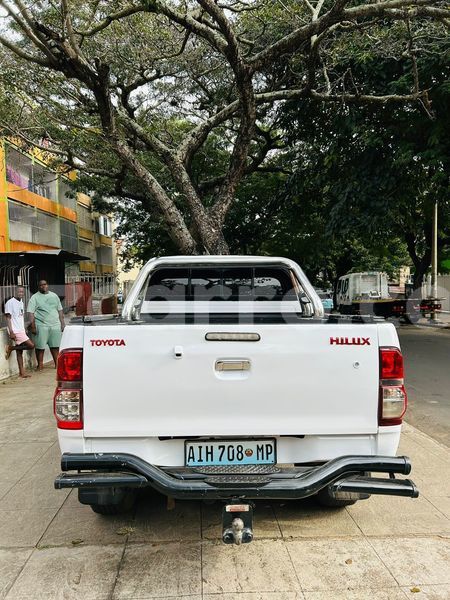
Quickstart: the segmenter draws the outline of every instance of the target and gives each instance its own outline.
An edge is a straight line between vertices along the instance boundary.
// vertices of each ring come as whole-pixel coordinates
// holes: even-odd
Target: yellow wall
[[[77,222],[77,215],[75,211],[58,203],[41,196],[31,191],[25,189],[19,188],[13,183],[7,182],[7,195],[8,197],[51,214],[62,217],[73,222]]]
[[[77,201],[82,205],[86,207],[90,207],[91,203],[91,200],[89,196],[83,193],[78,193],[77,196]]]
[[[45,250],[54,249],[58,249],[58,247],[38,244],[33,243],[24,241],[18,241],[10,240],[10,250],[18,252],[33,251]]]
[[[0,138],[0,252],[10,251],[9,241],[8,222],[8,209],[6,189],[6,168],[5,161],[4,142]]]
[[[78,228],[79,236],[81,238],[87,239],[92,241],[94,237],[94,232],[91,230],[86,229],[81,227]]]
[[[22,203],[39,209],[56,216],[58,215],[58,204],[55,202],[26,189],[20,188],[11,182],[7,182],[7,196]]]
[[[82,261],[80,262],[79,263],[79,267],[80,271],[85,272],[90,272],[95,273],[95,264],[92,262]]]
[[[112,238],[99,234],[98,233],[98,238],[101,245],[112,246]]]

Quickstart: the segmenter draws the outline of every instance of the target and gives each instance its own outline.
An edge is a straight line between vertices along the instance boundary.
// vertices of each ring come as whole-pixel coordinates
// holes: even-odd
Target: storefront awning
[[[4,252],[0,253],[0,262],[2,256],[29,256],[33,255],[46,256],[55,256],[67,262],[72,262],[87,261],[91,260],[90,258],[76,253],[60,249],[56,249],[52,250],[43,250],[29,251],[31,250],[24,251]]]

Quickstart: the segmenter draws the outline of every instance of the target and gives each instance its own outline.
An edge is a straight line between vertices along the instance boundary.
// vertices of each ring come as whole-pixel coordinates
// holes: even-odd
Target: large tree
[[[431,263],[433,209],[437,200],[439,205],[438,249],[443,253],[450,245],[450,96],[450,43],[448,38],[425,39],[421,35],[415,44],[418,51],[422,50],[422,60],[417,67],[417,75],[429,91],[428,106],[389,110],[384,107],[339,107],[335,110],[319,110],[312,102],[304,101],[301,112],[293,103],[286,107],[280,120],[289,131],[287,135],[292,149],[296,151],[292,162],[294,172],[287,185],[286,193],[290,196],[293,207],[299,205],[304,215],[317,214],[321,215],[321,225],[315,228],[316,235],[322,233],[332,248],[335,240],[365,240],[368,246],[388,247],[390,240],[400,239],[407,250],[414,269],[415,285],[419,286]],[[377,87],[389,72],[392,86],[398,93],[411,73],[411,64],[406,60],[380,59],[376,65],[362,54],[363,45],[339,65],[342,73],[351,67],[354,73],[363,70]]]
[[[412,41],[417,26],[428,36],[448,27],[449,7],[444,0],[386,0],[359,3],[353,0],[261,0],[257,1],[235,0],[91,0],[80,2],[65,0],[0,0],[6,18],[0,36],[4,106],[1,124],[7,134],[20,136],[28,143],[35,143],[44,136],[46,144],[65,163],[114,182],[115,195],[125,198],[160,221],[178,252],[228,253],[230,247],[224,235],[225,219],[236,197],[237,187],[245,175],[271,166],[270,156],[279,145],[275,108],[280,101],[310,99],[320,103],[352,103],[368,105],[390,105],[419,101],[427,105],[427,91],[421,88],[416,67],[419,57]],[[400,93],[392,91],[388,77],[381,89],[361,73],[334,71],[337,58],[361,38],[368,40],[367,53],[375,57],[382,52],[401,57],[406,55],[413,65],[413,77]],[[221,142],[215,165],[209,164],[206,179],[198,166],[209,158],[202,153],[212,135]]]

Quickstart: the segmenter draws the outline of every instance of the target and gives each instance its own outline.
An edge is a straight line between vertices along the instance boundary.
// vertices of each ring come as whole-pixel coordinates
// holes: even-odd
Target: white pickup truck
[[[54,407],[62,456],[62,473],[56,479],[55,488],[79,488],[79,500],[101,514],[111,514],[131,508],[139,488],[149,486],[175,499],[223,499],[223,541],[240,543],[252,540],[252,499],[301,499],[315,494],[324,505],[343,506],[374,494],[418,497],[417,487],[408,479],[395,479],[395,474],[408,475],[412,467],[407,457],[396,456],[407,399],[404,384],[403,361],[395,328],[389,323],[346,317],[324,316],[321,301],[298,265],[284,258],[240,256],[176,256],[150,260],[143,268],[125,302],[122,315],[76,318],[64,331],[58,363]]]

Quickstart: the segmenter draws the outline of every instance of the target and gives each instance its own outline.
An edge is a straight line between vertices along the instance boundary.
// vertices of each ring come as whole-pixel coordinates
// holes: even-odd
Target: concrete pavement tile
[[[0,510],[0,546],[5,547],[12,547],[35,546],[57,512],[57,508],[35,508],[32,510],[22,510],[8,511]]]
[[[305,600],[406,600],[405,594],[401,589],[397,587],[398,588],[378,589],[364,590],[360,589],[356,590],[347,590],[338,592],[334,591],[308,592],[304,592]]]
[[[39,541],[39,546],[52,545],[65,545],[70,546],[73,540],[83,540],[84,545],[95,544],[101,541],[102,545],[111,544],[123,543],[124,539],[123,528],[128,528],[130,532],[134,529],[133,516],[132,512],[122,515],[112,516],[104,516],[94,513],[90,507],[79,504],[79,507],[73,508],[64,506],[58,513],[45,533],[43,538]]]
[[[430,503],[434,506],[450,520],[450,497],[438,496],[439,497],[432,496],[426,497]]]
[[[203,600],[201,595],[192,595],[188,594],[190,595],[174,596],[157,596],[159,597],[152,596],[132,598],[127,598],[127,600],[179,600],[177,599],[181,598],[184,600]],[[217,598],[217,596],[214,597]]]
[[[422,471],[421,474],[414,479],[415,483],[425,497],[432,496],[440,497],[445,496],[450,496],[450,464],[443,468],[435,467],[430,468],[426,471]]]
[[[301,591],[297,578],[284,542],[280,540],[271,540],[269,541],[255,541],[250,544],[241,546],[225,545],[220,542],[204,542],[202,561],[203,565],[203,594],[223,593],[256,592],[278,592]]]
[[[0,448],[0,480],[6,479],[18,481],[25,472],[32,467],[49,448],[53,442],[30,442],[25,437],[26,441],[21,444],[8,444]]]
[[[449,600],[450,596],[450,585],[444,584],[446,585],[421,586],[419,587],[415,586],[411,586],[402,588],[406,596],[406,598],[410,598],[416,600]]]
[[[69,492],[69,490],[54,490],[54,482],[56,475],[61,471],[47,467],[43,467],[34,469],[13,486],[9,492],[0,500],[0,510],[13,510],[18,507],[26,509],[32,509],[37,506],[41,508],[60,508]]]
[[[307,499],[302,501],[294,501],[274,504],[275,513],[284,538],[285,537],[360,536],[361,532],[353,520],[345,510],[328,508],[319,506],[313,499]]]
[[[76,489],[72,489],[67,496],[64,503],[63,507],[64,509],[68,508],[72,508],[76,509],[84,507],[86,505],[81,504],[78,499],[78,490]]]
[[[377,553],[393,574],[400,586],[418,586],[428,584],[450,584],[450,540],[436,537],[415,537],[413,538],[383,539],[371,539],[370,542],[375,549]]]
[[[174,509],[167,510],[167,498],[158,494],[152,494],[144,493],[139,499],[136,510],[134,529],[132,536],[132,541],[140,542],[149,541],[200,541],[201,537],[200,514],[200,503],[196,501],[176,501]]]
[[[30,423],[25,419],[21,419],[14,422],[8,422],[3,419],[0,423],[0,439],[5,442],[10,443],[8,442],[19,441],[25,439],[22,435],[22,433],[27,427]]]
[[[53,548],[35,551],[7,595],[7,600],[105,600],[110,597],[123,551],[123,546],[106,546],[100,547],[91,546],[71,548]]]
[[[0,500],[8,493],[15,483],[14,481],[2,479],[0,482]]]
[[[448,447],[418,429],[412,427],[413,431],[411,433],[413,436],[414,441],[426,449],[433,453],[444,457],[449,455],[450,451]]]
[[[390,588],[382,590],[346,590],[343,592],[328,591],[324,592],[305,592],[305,600],[406,600],[405,593],[398,587],[396,588]]]
[[[61,506],[70,490],[54,490],[54,480],[56,476],[60,471],[60,451],[57,443],[53,443],[49,449],[42,455],[32,468],[0,501],[0,510],[15,510],[18,506],[21,508],[31,508],[38,506],[41,508],[52,508]]]
[[[203,600],[304,600],[305,597],[302,592],[257,592],[255,593],[234,593],[212,594],[207,594],[203,596]]]
[[[170,596],[181,597],[185,595],[192,595],[201,594],[201,548],[199,543],[177,543],[163,544],[128,544],[121,565],[113,596],[115,600],[122,599],[134,599],[153,598]]]
[[[273,538],[281,538],[281,533],[280,528],[277,522],[272,505],[262,501],[257,501],[254,510],[254,539]],[[219,503],[215,503],[210,505],[202,504],[202,535],[203,539],[207,539],[220,540],[222,536],[222,512],[223,504]]]
[[[12,549],[4,550],[0,549],[0,599],[3,599],[19,574],[23,566],[31,554],[33,549]]]
[[[333,590],[333,592],[362,588],[371,589],[396,587],[396,582],[366,539],[328,539],[326,540],[295,540],[287,542],[286,545],[297,573],[303,592]]]
[[[360,501],[346,509],[365,535],[369,536],[423,534],[431,534],[450,533],[450,521],[445,517],[423,496],[416,499],[386,496],[373,496],[367,500]]]
[[[424,448],[414,437],[409,436],[409,437],[402,434],[397,455],[405,455],[410,458],[412,465],[412,470],[411,477],[413,478],[419,476],[430,467],[430,457],[431,457],[433,464],[442,467],[448,465],[450,459],[448,453],[441,450],[436,452],[434,452]]]
[[[44,441],[55,442],[57,439],[57,428],[54,419],[52,415],[48,415],[40,418],[33,419],[26,429],[23,431],[24,439],[31,441]]]

